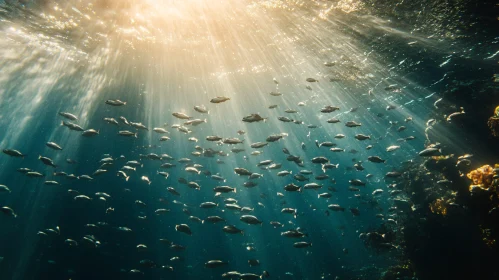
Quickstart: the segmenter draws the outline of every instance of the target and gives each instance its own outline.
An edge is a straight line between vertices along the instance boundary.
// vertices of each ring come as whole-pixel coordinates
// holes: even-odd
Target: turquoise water
[[[466,0],[453,5],[435,1],[426,1],[433,11],[415,12],[414,4],[401,2],[391,5],[375,1],[146,1],[31,1],[24,5],[18,2],[0,4],[0,100],[0,147],[20,151],[24,157],[0,156],[0,183],[11,190],[0,192],[0,205],[12,208],[0,217],[0,276],[4,279],[218,279],[231,270],[274,279],[392,279],[390,267],[408,265],[399,279],[441,279],[442,272],[459,264],[450,262],[438,268],[429,265],[435,234],[430,225],[452,223],[428,207],[439,197],[453,200],[461,211],[456,228],[477,228],[487,225],[483,218],[466,219],[476,214],[469,199],[468,181],[464,174],[487,163],[493,165],[497,149],[486,125],[498,99],[493,77],[497,69],[497,38],[488,24],[487,2],[478,11]],[[89,138],[60,124],[65,121],[99,133]],[[301,187],[314,182],[321,185],[320,190],[285,191],[284,186],[293,183]],[[251,208],[249,213],[225,208],[227,198],[236,199],[239,206]],[[456,167],[457,156],[474,154],[469,167]],[[134,170],[124,170],[128,180],[116,175],[128,161],[139,161]],[[311,160],[322,156],[338,168],[325,169]],[[182,113],[202,123],[194,127],[171,114]],[[251,180],[234,172],[238,167],[263,176]],[[263,224],[253,225],[239,220],[242,215],[255,215]],[[238,191],[215,196],[215,186],[231,186]],[[418,155],[432,144],[437,146],[436,158]],[[227,234],[221,229],[228,224],[236,226],[245,234]],[[55,172],[92,176],[93,180],[56,176]],[[288,230],[297,230],[307,235],[296,239],[281,235]],[[432,257],[451,259],[444,244]],[[25,167],[44,175],[36,179],[18,171]],[[277,170],[257,165],[266,159],[282,166]],[[494,274],[476,266],[468,273],[483,273],[482,280]],[[496,251],[485,250],[474,253],[477,262]],[[256,113],[266,120],[250,123],[242,119]],[[146,126],[146,131],[121,122],[120,117]],[[204,267],[209,260],[228,262],[219,268]],[[192,236],[175,229],[180,223],[189,225]],[[233,145],[223,144],[226,138],[238,138],[244,142]],[[57,167],[46,166],[38,156],[51,158]],[[302,182],[293,177],[304,170],[311,171]],[[205,218],[217,215],[226,221],[212,224]],[[281,133],[284,137],[276,142],[266,142],[267,137]],[[218,95],[231,98],[223,103],[209,102]],[[109,106],[107,99],[127,102],[122,106]],[[189,188],[181,179],[199,184],[200,190]],[[295,249],[294,242],[305,241],[311,247]],[[200,208],[202,202],[216,202],[214,209]],[[340,108],[331,113],[320,112],[326,105]],[[283,208],[296,208],[296,216],[280,212]],[[73,113],[78,120],[65,119],[59,112]],[[46,142],[56,142],[63,150],[47,148]],[[138,135],[126,138],[117,133],[125,130]],[[256,141],[269,143],[264,148],[251,148]],[[111,157],[114,164],[102,167],[102,159]],[[203,105],[210,113],[202,114],[193,107]],[[375,163],[367,158],[378,155],[385,163]],[[150,152],[161,156],[160,161],[146,158]],[[198,163],[199,174],[185,170]],[[463,229],[463,240],[481,240],[478,235],[468,238]],[[171,243],[185,246],[185,250],[170,249]],[[206,136],[220,136],[222,141],[207,141]],[[345,207],[344,211],[333,211],[332,203]],[[284,169],[293,173],[285,177],[276,174]],[[362,124],[357,127],[345,126],[350,120]],[[168,192],[167,187],[176,188],[180,197]],[[103,118],[116,118],[118,125],[106,122]],[[355,186],[354,179],[362,180],[366,186]],[[166,134],[157,133],[152,128],[165,128]],[[217,152],[212,158],[206,154],[208,148]],[[168,213],[158,215],[156,209],[169,209]],[[283,227],[271,226],[270,221],[279,221]],[[176,166],[162,169],[161,165],[169,162]],[[358,134],[369,136],[367,140],[355,139]],[[258,183],[253,188],[244,186],[245,182]],[[211,175],[220,175],[225,181],[214,180]],[[332,141],[334,148],[318,144]],[[288,159],[289,154],[300,158],[295,162]],[[258,260],[259,265],[249,265],[248,260]],[[457,250],[456,259],[468,249]],[[325,180],[314,178],[327,173]],[[331,198],[317,197],[326,192]],[[157,172],[168,172],[166,179]],[[188,217],[199,217],[201,224]],[[236,154],[234,148],[245,149]]]

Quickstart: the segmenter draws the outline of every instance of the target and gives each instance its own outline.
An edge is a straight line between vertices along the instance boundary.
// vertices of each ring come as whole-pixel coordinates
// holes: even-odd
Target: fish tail
[[[235,187],[233,191],[235,193],[237,193],[237,189]]]
[[[135,138],[139,138],[137,136],[137,133],[135,133],[134,136]]]
[[[244,231],[241,230],[240,232],[242,236],[243,235],[244,237]]]

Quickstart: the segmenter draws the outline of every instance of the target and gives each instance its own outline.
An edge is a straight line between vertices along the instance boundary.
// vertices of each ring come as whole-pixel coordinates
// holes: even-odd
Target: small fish
[[[66,112],[59,112],[59,116],[60,115],[67,119],[75,121],[76,120],[78,120],[78,118],[73,114]]]
[[[192,235],[192,232],[190,228],[187,224],[178,224],[180,225],[176,225],[175,228],[176,231],[184,233],[188,235]]]
[[[362,134],[356,134],[355,137],[356,139],[361,141],[369,139],[371,139],[371,136],[366,135]]]
[[[427,157],[439,155],[441,154],[441,152],[440,148],[434,147],[429,147],[419,152],[419,155],[425,157]]]
[[[47,157],[44,157],[40,155],[38,158],[40,160],[46,165],[51,166],[55,168],[56,168],[58,167],[54,164],[53,160]]]
[[[122,106],[126,105],[127,102],[124,102],[120,100],[116,99],[110,99],[112,100],[107,100],[106,99],[105,104],[113,106]]]
[[[173,116],[179,119],[181,119],[188,120],[192,118],[187,115],[183,113],[177,112],[175,112],[171,114],[173,115]]]
[[[247,116],[246,116],[241,120],[244,122],[252,123],[255,122],[265,121],[268,118],[264,118],[262,117],[258,114],[252,114]]]
[[[361,126],[361,123],[358,123],[354,121],[349,121],[345,123],[345,126],[350,127],[357,127]]]
[[[82,132],[82,136],[87,137],[93,137],[99,134],[99,131],[94,129],[88,129]]]
[[[328,105],[324,107],[319,111],[322,113],[330,113],[334,112],[338,110],[340,110],[340,108],[336,106]]]
[[[10,156],[15,157],[19,157],[24,158],[26,155],[23,154],[17,150],[9,149],[4,149],[3,152],[4,153]]]
[[[218,104],[219,103],[225,102],[229,100],[230,100],[230,98],[222,96],[220,96],[218,97],[213,98],[209,101],[212,103]]]
[[[133,137],[137,138],[137,133],[134,133],[126,130],[124,131],[120,131],[119,130],[118,135],[128,137]]]
[[[142,175],[141,180],[145,182],[149,185],[152,183],[148,177],[147,176],[143,176]]]
[[[370,162],[379,163],[384,163],[387,161],[382,159],[378,156],[369,156],[368,159]]]
[[[200,105],[198,106],[194,106],[194,110],[200,113],[207,114],[209,113],[209,111],[204,105]]]
[[[400,149],[400,146],[393,145],[386,148],[387,153],[388,152],[392,152],[396,150]]]
[[[0,212],[4,213],[6,215],[11,216],[15,218],[17,217],[17,215],[12,208],[5,206],[4,206],[0,208]]]
[[[103,120],[109,124],[118,125],[119,125],[118,121],[116,119],[112,118],[103,118]]]
[[[457,116],[465,114],[465,112],[463,108],[461,107],[460,109],[462,110],[459,112],[455,112],[446,117],[446,121],[449,122],[451,122],[452,119]]]
[[[52,149],[57,150],[63,150],[62,147],[61,147],[57,144],[53,142],[47,142],[46,145],[47,146]]]

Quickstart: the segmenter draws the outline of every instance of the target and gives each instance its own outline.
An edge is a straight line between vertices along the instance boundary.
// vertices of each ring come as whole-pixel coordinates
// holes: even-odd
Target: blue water
[[[0,279],[218,279],[227,271],[259,274],[267,270],[271,279],[381,279],[388,267],[413,261],[416,272],[409,279],[424,275],[423,261],[412,260],[405,227],[426,219],[428,207],[410,187],[416,169],[430,174],[418,153],[431,143],[443,143],[443,155],[471,153],[484,161],[490,157],[488,130],[482,123],[476,134],[462,132],[474,126],[476,115],[490,115],[495,101],[479,103],[455,93],[454,89],[474,80],[491,79],[496,61],[493,47],[498,43],[488,34],[482,34],[487,46],[455,32],[460,26],[440,19],[438,29],[429,32],[427,16],[417,23],[401,21],[399,11],[383,13],[369,1],[226,1],[148,1],[139,2],[93,1],[93,5],[76,1],[32,1],[25,5],[0,2],[0,132],[1,149],[17,149],[27,156],[18,158],[0,155],[0,184],[8,186],[12,193],[0,192],[0,206],[10,206],[18,216],[0,215]],[[116,160],[107,172],[90,182],[53,176],[55,171],[92,176],[106,153]],[[224,208],[224,198],[236,198],[239,205],[254,208],[251,214],[263,221],[263,225],[248,225],[239,220],[241,213]],[[60,111],[78,115],[78,125],[100,131],[90,139],[61,125]],[[392,249],[382,250],[368,245],[360,234],[379,231],[392,235]],[[185,122],[171,116],[175,111],[206,120],[187,135],[170,126]],[[187,157],[204,169],[227,179],[220,183],[203,174],[188,174],[178,159]],[[313,177],[324,172],[310,159],[323,155],[340,167],[326,172],[331,178],[320,182]],[[123,116],[148,127],[148,131],[108,124],[102,118]],[[263,175],[255,188],[244,188],[247,178],[233,173],[238,166]],[[144,159],[139,156],[153,153],[174,156],[175,169],[160,169],[162,162]],[[142,162],[127,182],[115,174],[129,159]],[[282,188],[291,182],[301,186],[314,181],[324,186],[320,191],[287,192]],[[244,139],[244,144],[226,145],[204,140],[209,134]],[[249,146],[279,132],[289,135],[261,149],[254,149]],[[222,151],[225,156],[197,157],[191,154],[196,146]],[[214,214],[223,217],[227,222],[200,224],[187,219],[191,215],[204,219]],[[262,170],[256,165],[267,158],[283,165],[279,170]],[[285,238],[280,232],[298,228],[309,235],[301,239]],[[332,141],[345,152],[336,153],[316,146],[315,142]],[[413,209],[390,211],[394,198],[408,201]],[[215,197],[213,187],[223,185],[235,187],[238,191]],[[304,169],[313,171],[309,182],[297,182],[292,176]],[[303,159],[304,168],[286,160],[282,148]],[[43,173],[44,178],[29,178],[16,170],[25,167]],[[368,182],[357,193],[347,189],[352,178]],[[161,143],[153,127],[165,127],[171,140]],[[178,252],[159,242],[162,237],[187,248]],[[208,260],[228,261],[225,267],[210,269],[203,267]],[[223,225],[234,225],[244,231],[244,235],[223,233]],[[267,119],[263,122],[245,123],[243,117],[256,113]],[[188,223],[193,233],[190,237],[175,230],[175,225]],[[93,248],[81,240],[86,235],[93,235],[102,245]],[[76,201],[68,188],[93,198],[89,201]],[[39,154],[53,159],[58,168],[47,167],[38,158]],[[107,99],[126,100],[126,106],[114,107],[104,104]],[[178,182],[179,177],[199,183],[199,191]],[[340,106],[340,110],[327,115],[319,112],[326,105]],[[137,131],[138,138],[117,136],[119,130]],[[447,122],[446,115],[459,111],[462,106],[467,113]],[[219,203],[215,209],[201,209],[198,204],[208,201]],[[280,212],[283,207],[297,208],[297,218]],[[292,246],[295,241],[312,242],[312,247],[299,249]],[[220,104],[209,103],[215,96],[228,96],[230,100]],[[146,268],[139,264],[144,259],[155,261],[157,268]],[[381,156],[387,163],[369,163],[367,156]],[[192,107],[205,104],[210,114],[199,114]],[[51,140],[64,148],[57,152],[44,145]],[[328,204],[339,204],[347,209],[343,212],[328,210]],[[304,122],[301,124],[280,122],[280,115]],[[61,234],[36,235],[58,226]],[[391,171],[405,173],[394,180],[384,176]],[[371,140],[359,141],[353,137],[357,134],[371,135]],[[163,216],[153,213],[160,207],[172,210]],[[432,183],[449,174],[433,172]],[[292,175],[278,178],[277,171],[292,170]],[[111,195],[106,201],[98,200],[97,191]],[[353,129],[345,126],[348,120],[363,124]],[[392,182],[401,193],[395,196],[389,194]],[[174,187],[182,196],[173,196],[165,188]],[[332,193],[331,199],[317,198],[323,191]],[[79,246],[69,247],[65,239],[77,240]],[[259,259],[260,266],[248,266],[249,259]],[[285,226],[275,229],[269,221],[279,221]],[[360,161],[365,171],[356,171],[353,165]],[[361,216],[354,216],[348,208],[359,208]],[[57,180],[60,186],[45,185],[46,180]],[[396,144],[401,148],[391,153],[385,149]],[[166,171],[171,175],[165,180],[156,171]],[[434,118],[437,123],[428,130],[427,120]],[[476,92],[489,90],[491,86],[484,83]],[[448,195],[447,191],[435,187],[435,193]],[[146,244],[147,251],[138,251],[138,244]],[[245,152],[233,153],[231,148],[245,148]],[[384,189],[384,193],[374,197],[373,190]],[[276,98],[268,94],[273,91],[284,93]],[[121,232],[118,227],[129,227],[133,232]],[[455,8],[446,7],[452,20]],[[144,175],[153,182],[149,185],[140,178]],[[146,208],[135,204],[136,199],[146,203]],[[317,83],[307,83],[306,78],[317,78]],[[326,123],[335,116],[341,123]],[[67,157],[78,161],[74,165],[66,162]],[[287,114],[285,109],[295,109],[299,113]],[[323,63],[335,61],[335,65],[327,68]],[[346,135],[344,139],[333,138],[338,133]],[[412,135],[415,140],[398,141]],[[385,89],[394,84],[399,90]],[[423,184],[416,191],[431,187]],[[397,224],[385,222],[391,217]],[[106,215],[108,207],[116,210]],[[194,136],[199,142],[187,141]],[[470,145],[483,140],[482,145]]]

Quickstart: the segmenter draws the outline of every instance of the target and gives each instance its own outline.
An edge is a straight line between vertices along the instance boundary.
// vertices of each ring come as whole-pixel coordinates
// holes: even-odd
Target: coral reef
[[[488,126],[492,133],[495,137],[499,137],[499,106],[497,106],[494,111],[494,115],[489,118],[488,122]]]
[[[491,165],[485,165],[481,167],[468,173],[467,176],[473,183],[469,188],[470,192],[471,192],[475,191],[476,187],[484,190],[488,190],[493,186],[494,178],[494,169]],[[496,163],[495,168],[499,167],[498,163],[497,165]]]

